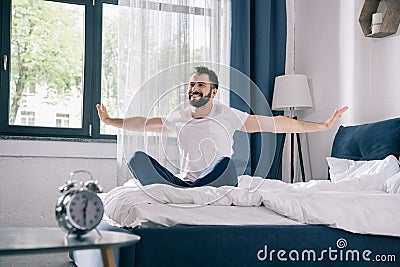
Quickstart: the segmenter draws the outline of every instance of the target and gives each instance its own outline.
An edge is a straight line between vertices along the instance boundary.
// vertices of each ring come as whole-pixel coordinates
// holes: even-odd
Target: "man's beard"
[[[189,103],[194,107],[198,108],[203,106],[208,103],[211,98],[211,89],[210,92],[208,95],[204,96],[203,95],[201,92],[197,92],[189,93]],[[191,98],[193,97],[191,96],[196,95],[200,96],[200,98],[196,99]]]

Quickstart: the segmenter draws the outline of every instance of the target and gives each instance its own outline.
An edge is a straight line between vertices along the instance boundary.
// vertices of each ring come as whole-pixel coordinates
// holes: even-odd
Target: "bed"
[[[140,235],[142,240],[135,245],[114,251],[120,267],[178,266],[400,266],[400,169],[398,160],[400,155],[400,117],[378,122],[354,126],[341,126],[335,136],[331,156],[327,158],[331,180],[292,184],[287,184],[280,181],[263,179],[256,177],[242,176],[237,189],[204,187],[187,190],[161,185],[148,186],[143,190],[132,184],[113,189],[104,196],[106,215],[99,228],[103,230],[128,232]],[[99,251],[80,251],[72,253],[77,266],[102,266]]]

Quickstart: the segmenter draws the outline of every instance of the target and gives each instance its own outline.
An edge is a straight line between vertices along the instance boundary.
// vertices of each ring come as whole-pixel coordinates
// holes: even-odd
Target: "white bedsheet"
[[[400,220],[400,194],[390,194],[377,190],[379,186],[379,177],[374,175],[363,177],[355,177],[354,179],[333,183],[329,181],[312,181],[305,183],[289,184],[275,180],[268,180],[255,177],[242,176],[238,188],[226,187],[215,188],[211,187],[187,188],[177,188],[166,185],[150,185],[142,187],[130,186],[117,187],[109,192],[104,199],[106,218],[119,226],[135,227],[141,225],[155,225],[170,226],[178,224],[214,224],[218,225],[275,224],[294,224],[298,223],[313,224],[321,224],[357,233],[363,233],[383,235],[400,236],[400,228],[397,224]]]

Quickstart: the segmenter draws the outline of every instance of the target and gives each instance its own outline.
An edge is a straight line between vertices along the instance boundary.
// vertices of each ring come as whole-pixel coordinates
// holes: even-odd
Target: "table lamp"
[[[289,75],[276,76],[275,80],[274,92],[273,95],[272,110],[286,110],[290,111],[290,118],[297,119],[294,113],[297,110],[301,110],[313,107],[311,96],[306,75],[300,74],[293,74]],[[299,133],[291,133],[291,148],[290,152],[291,164],[291,184],[294,180],[294,135],[296,135],[298,152],[300,163],[302,178],[303,182],[305,182],[305,174]],[[286,134],[284,132],[279,154],[279,158],[276,175],[278,177],[280,168],[282,161],[283,150],[285,142]]]

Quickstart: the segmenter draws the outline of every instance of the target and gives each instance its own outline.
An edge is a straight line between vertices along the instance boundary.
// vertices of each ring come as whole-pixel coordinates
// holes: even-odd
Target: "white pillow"
[[[380,180],[379,185],[379,190],[383,190],[385,181],[392,176],[400,171],[399,162],[393,155],[388,155],[385,159],[381,160],[362,161],[358,161],[328,157],[326,158],[328,163],[331,181],[336,182],[343,180],[349,180],[358,177],[375,175],[379,175]]]
[[[388,193],[400,193],[400,172],[398,172],[398,173],[387,179],[384,184],[384,191]]]

